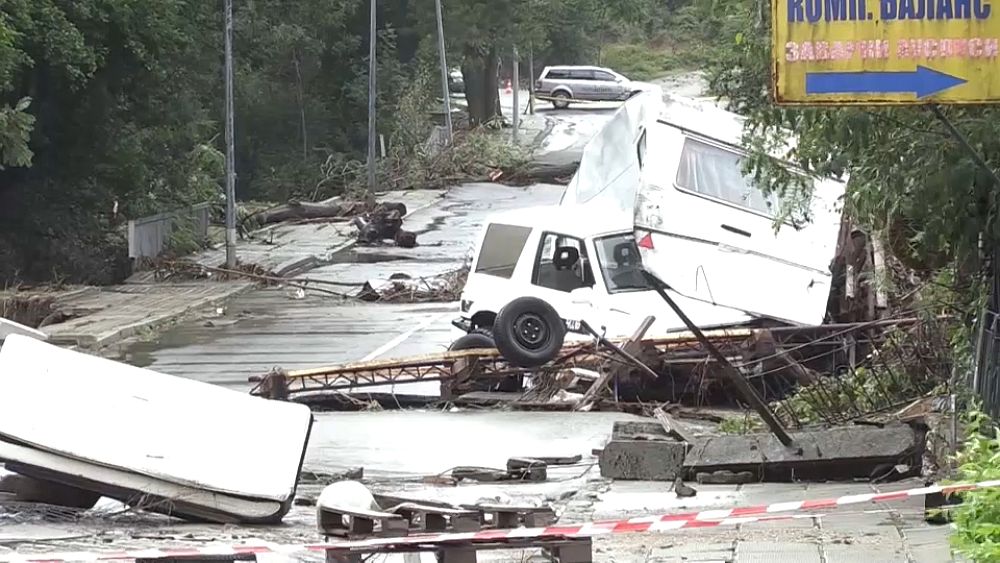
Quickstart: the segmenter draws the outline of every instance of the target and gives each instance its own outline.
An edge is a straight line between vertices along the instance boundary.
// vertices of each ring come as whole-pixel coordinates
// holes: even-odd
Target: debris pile
[[[404,303],[445,302],[453,302],[458,300],[469,272],[469,266],[465,266],[428,278],[415,278],[403,273],[398,273],[390,276],[388,283],[374,287],[372,282],[367,282],[358,295],[360,299],[371,302]]]
[[[370,211],[353,219],[353,223],[358,230],[357,240],[361,245],[381,245],[387,240],[392,240],[397,247],[406,248],[414,248],[417,244],[416,233],[402,229],[403,218],[408,214],[405,204],[396,202],[380,203]]]

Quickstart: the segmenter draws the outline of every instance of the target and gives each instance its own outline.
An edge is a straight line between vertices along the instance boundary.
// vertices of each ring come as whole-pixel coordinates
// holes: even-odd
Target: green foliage
[[[774,106],[771,99],[771,59],[769,15],[751,0],[738,0],[728,4],[731,15],[719,33],[709,79],[713,93],[725,99],[733,110],[747,116],[746,142],[760,154],[777,148],[785,134],[792,131],[799,139],[794,150],[782,149],[780,156],[817,175],[849,175],[845,208],[858,222],[875,232],[883,233],[892,254],[925,276],[949,264],[957,264],[966,275],[977,271],[981,262],[980,248],[989,253],[996,246],[1000,232],[996,219],[998,191],[969,155],[924,108],[785,109]],[[985,107],[950,108],[945,112],[994,170],[1000,169],[1000,138],[993,132],[998,110]],[[773,190],[801,191],[802,186],[789,186],[789,178],[774,177],[774,162],[758,158],[749,163]]]
[[[976,563],[985,563],[1000,560],[1000,489],[990,488],[961,493],[964,501],[953,510],[955,532],[952,536],[952,544],[965,556]],[[975,482],[1000,479],[1000,432],[982,412],[971,411],[964,419],[969,430],[966,440],[957,458],[958,468],[958,479],[962,481]]]
[[[167,242],[167,254],[174,256],[184,256],[195,252],[205,247],[206,241],[199,237],[193,220],[187,220],[179,219],[174,222],[170,236]]]
[[[222,3],[199,0],[0,0],[0,278],[108,283],[120,280],[128,272],[124,235],[127,220],[221,198],[223,177]],[[368,45],[369,3],[363,0],[256,0],[236,3],[234,38],[237,194],[241,199],[284,200],[332,195],[359,185],[367,146]],[[378,3],[377,131],[385,135],[390,154],[380,164],[381,187],[443,185],[465,177],[485,178],[495,169],[514,170],[525,160],[522,151],[480,131],[463,135],[453,148],[436,154],[424,145],[438,88],[433,0],[387,0]],[[665,16],[683,9],[691,0],[456,0],[443,2],[449,64],[477,71],[485,93],[495,88],[488,78],[502,55],[507,70],[511,46],[535,53],[537,64],[596,62],[604,44],[647,40],[660,30]],[[643,53],[625,53],[633,61]]]
[[[822,376],[813,384],[799,388],[794,394],[772,405],[777,412],[804,425],[822,422],[837,422],[899,407],[925,394],[948,392],[953,373],[968,373],[972,364],[972,324],[956,313],[956,306],[970,294],[966,291],[954,292],[949,272],[939,272],[932,283],[928,283],[916,291],[909,311],[900,315],[912,315],[919,319],[917,324],[887,329],[877,347],[868,353],[862,365],[842,375]]]
[[[725,434],[734,434],[741,435],[759,432],[764,429],[764,424],[756,414],[747,413],[743,416],[733,416],[725,417],[720,423],[718,427],[718,431]]]
[[[0,108],[0,171],[7,166],[21,167],[30,166],[33,154],[29,146],[30,135],[35,122],[34,116],[26,112],[31,100],[27,98],[23,98],[13,107]]]

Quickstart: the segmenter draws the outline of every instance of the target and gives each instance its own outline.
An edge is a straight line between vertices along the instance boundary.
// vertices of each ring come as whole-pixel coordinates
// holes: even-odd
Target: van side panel
[[[653,248],[640,248],[643,264],[652,273],[687,297],[797,324],[822,324],[832,281],[828,265],[834,256],[840,218],[835,202],[844,192],[844,184],[830,180],[816,183],[815,196],[811,206],[813,221],[798,229],[785,224],[776,232],[773,214],[762,213],[750,203],[739,204],[711,186],[723,177],[734,179],[738,174],[720,174],[718,162],[691,163],[684,160],[685,143],[691,140],[690,135],[660,122],[648,132],[647,140],[650,166],[646,167],[636,200],[635,225],[637,241],[649,235]],[[681,170],[686,166],[701,166],[699,172]],[[699,176],[704,185],[689,180]]]

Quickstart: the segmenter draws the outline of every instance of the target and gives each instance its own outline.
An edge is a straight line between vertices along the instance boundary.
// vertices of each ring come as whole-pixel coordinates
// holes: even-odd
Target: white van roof
[[[592,206],[578,205],[557,205],[553,206],[540,206],[506,211],[489,216],[487,224],[497,223],[543,229],[581,238],[610,234],[632,232],[633,228],[633,219],[631,214],[618,211],[612,212]]]

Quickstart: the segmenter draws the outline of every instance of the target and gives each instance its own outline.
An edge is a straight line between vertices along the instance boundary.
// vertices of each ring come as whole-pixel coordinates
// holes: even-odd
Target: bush
[[[973,561],[982,563],[1000,561],[1000,488],[988,488],[963,493],[963,502],[954,509],[955,532],[952,537],[952,543],[958,551]],[[975,482],[1000,479],[1000,431],[981,412],[973,412],[966,417],[970,430],[965,443],[957,458],[959,479],[964,482]],[[983,433],[984,426],[989,433]]]

